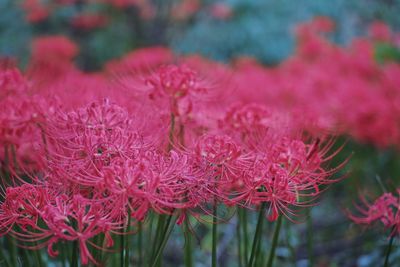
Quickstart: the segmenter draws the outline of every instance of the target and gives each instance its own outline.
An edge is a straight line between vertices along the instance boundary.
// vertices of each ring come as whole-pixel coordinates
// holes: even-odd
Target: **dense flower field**
[[[265,66],[254,58],[242,56],[223,63],[196,54],[181,55],[164,45],[142,46],[120,57],[109,60],[99,69],[90,71],[90,51],[82,51],[85,35],[101,29],[118,16],[100,8],[94,12],[82,11],[67,22],[73,37],[58,33],[36,35],[30,45],[31,54],[26,66],[19,66],[16,58],[0,57],[0,266],[249,266],[329,266],[330,255],[320,256],[317,245],[324,230],[317,231],[316,223],[330,216],[331,211],[317,206],[334,202],[333,211],[341,221],[337,229],[353,246],[363,236],[362,225],[378,230],[373,243],[375,258],[363,260],[387,267],[396,260],[395,242],[400,232],[398,181],[380,175],[395,175],[400,141],[400,64],[397,57],[400,53],[399,34],[381,21],[372,23],[366,36],[354,39],[345,46],[334,43],[329,36],[335,32],[335,23],[327,17],[316,17],[295,27],[296,47],[291,56],[276,66]],[[178,1],[163,14],[152,1],[47,1],[25,0],[20,4],[29,22],[44,28],[53,14],[66,6],[87,10],[98,4],[114,6],[116,12],[130,12],[132,19],[147,21],[149,27],[170,18],[182,27],[203,7],[201,1]],[[228,20],[235,14],[227,4],[215,3],[204,9],[215,19]],[[374,156],[363,159],[363,149],[372,155],[387,156],[381,167],[387,172],[371,171],[373,181],[363,181],[364,170],[373,168]],[[338,261],[344,266],[368,266],[349,255]],[[75,59],[84,54],[85,64],[77,64]],[[174,259],[174,245],[183,251]],[[376,245],[382,237],[387,246]],[[306,244],[300,240],[306,231]],[[297,252],[305,245],[308,252]],[[144,39],[152,36],[144,33]]]

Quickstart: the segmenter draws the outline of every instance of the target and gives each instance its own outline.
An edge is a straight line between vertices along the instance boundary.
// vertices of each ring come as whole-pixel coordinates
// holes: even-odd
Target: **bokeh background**
[[[344,0],[326,1],[304,0],[240,0],[220,1],[192,0],[102,1],[98,3],[82,1],[0,0],[0,59],[10,59],[24,70],[30,63],[33,40],[38,37],[52,35],[65,35],[79,45],[79,52],[74,61],[82,71],[94,73],[102,70],[106,64],[139,48],[154,46],[162,46],[170,48],[178,55],[198,54],[228,64],[250,56],[257,61],[259,66],[273,70],[286,62],[296,51],[296,29],[300,24],[311,20],[317,16],[327,16],[334,22],[335,28],[326,38],[340,47],[346,47],[356,38],[368,38],[372,23],[384,23],[395,33],[400,30],[400,0]],[[311,213],[303,223],[295,224],[286,221],[277,252],[278,258],[276,266],[379,266],[388,237],[380,228],[362,228],[351,223],[345,215],[345,210],[351,207],[361,193],[374,197],[382,193],[384,189],[393,190],[400,185],[400,163],[399,140],[382,145],[370,139],[357,138],[345,131],[338,138],[338,146],[347,143],[335,160],[340,163],[352,155],[347,165],[338,175],[346,175],[346,179],[330,188],[320,200],[320,205],[312,208]],[[219,248],[221,266],[236,266],[235,247],[233,241],[235,234],[235,219],[221,226],[221,238]],[[400,34],[389,43],[377,42],[373,45],[374,58],[378,64],[400,64]],[[207,266],[211,243],[210,232],[207,225],[195,224],[199,237],[195,256],[196,266]],[[171,238],[166,251],[166,265],[177,266],[181,263],[184,241],[176,228],[176,238]],[[400,250],[396,241],[392,257],[393,266],[400,261]],[[265,245],[271,239],[272,227],[268,227],[264,233]],[[327,57],[326,65],[335,64],[334,57]],[[342,110],[343,116],[352,116],[353,110]],[[393,125],[383,125],[379,130],[384,135],[386,128]],[[342,76],[334,76],[331,80],[341,80]],[[266,90],[274,90],[272,82]],[[354,105],[362,105],[362,102],[354,101]],[[390,123],[400,124],[396,118]],[[332,97],[326,93],[325,98]],[[399,83],[396,91],[400,91]]]

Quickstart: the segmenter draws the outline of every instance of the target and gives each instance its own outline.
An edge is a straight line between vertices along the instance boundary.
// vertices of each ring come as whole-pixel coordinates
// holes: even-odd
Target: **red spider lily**
[[[6,200],[1,204],[0,215],[2,235],[9,232],[19,240],[25,242],[32,243],[32,246],[26,246],[27,248],[36,249],[47,246],[49,255],[53,257],[57,256],[58,252],[53,249],[53,245],[58,242],[63,240],[68,241],[77,241],[79,245],[82,264],[87,264],[89,260],[95,263],[97,263],[88,250],[87,244],[93,244],[90,239],[103,232],[106,236],[108,246],[113,245],[109,235],[109,231],[119,231],[123,224],[123,218],[111,218],[111,210],[115,207],[111,202],[101,201],[103,202],[94,201],[84,198],[78,194],[74,194],[70,197],[64,194],[55,195],[43,185],[34,186],[25,183],[22,187],[8,188],[6,194]],[[39,245],[34,245],[39,241]]]
[[[20,164],[19,168],[39,168],[40,162],[39,158],[32,155],[32,151],[41,151],[42,128],[46,123],[46,114],[49,113],[52,107],[49,102],[32,93],[31,87],[28,82],[17,69],[7,69],[0,72],[0,105],[6,108],[0,110],[0,150],[2,150],[1,156],[4,161],[8,159],[9,167],[13,166],[15,172]]]
[[[98,14],[81,14],[77,16],[76,16],[71,20],[71,24],[73,27],[83,31],[89,31],[106,26],[108,22],[108,17],[104,15]]]
[[[250,156],[242,152],[241,148],[229,137],[225,135],[213,135],[209,134],[199,138],[194,149],[195,162],[195,167],[202,173],[201,180],[204,190],[208,190],[214,197],[220,199],[231,206],[233,202],[229,200],[231,194],[243,174],[248,168],[251,163]]]
[[[382,195],[371,204],[364,196],[361,196],[361,200],[362,204],[355,206],[357,211],[355,215],[349,212],[347,214],[349,218],[357,224],[363,224],[370,225],[376,222],[381,222],[386,229],[391,229],[391,235],[398,235],[400,228],[400,215],[399,213],[400,201],[399,197],[391,193],[385,193]],[[397,191],[397,195],[399,195],[400,191],[398,188]]]
[[[226,4],[221,2],[222,3],[217,3],[213,4],[210,8],[210,13],[213,17],[218,19],[225,20],[229,19],[233,15],[233,11],[231,7],[230,6]]]
[[[72,61],[79,52],[78,46],[73,41],[66,37],[61,35],[56,35],[54,36],[44,36],[34,39],[32,45],[32,50],[31,61],[29,62],[28,71],[29,76],[33,77],[38,82],[43,83],[43,81],[54,81],[64,77],[68,73],[76,70],[76,68],[72,62]]]
[[[48,243],[49,250],[52,250],[51,246],[59,240],[77,241],[79,245],[82,264],[87,264],[89,260],[95,263],[97,263],[88,250],[87,243],[91,244],[90,239],[101,233],[108,235],[109,231],[120,229],[123,221],[116,221],[115,218],[110,218],[111,211],[113,208],[113,204],[109,202],[105,202],[99,203],[88,200],[79,195],[73,195],[72,197],[62,196],[58,197],[55,203],[47,206],[44,212],[43,219],[47,225],[52,236]],[[108,245],[112,244],[112,240],[108,240]]]
[[[136,214],[139,209],[142,213],[144,207],[152,208],[155,211],[162,214],[171,214],[174,209],[179,209],[191,207],[195,207],[200,200],[195,198],[192,194],[197,192],[192,192],[194,185],[191,183],[199,182],[191,167],[190,160],[187,155],[174,151],[170,151],[168,156],[156,153],[145,153],[144,160],[148,166],[147,171],[142,174],[135,182],[135,186],[130,189],[132,193],[132,199],[131,204],[134,209]]]
[[[50,122],[46,133],[48,137],[50,146],[48,155],[52,160],[50,166],[54,179],[59,179],[58,176],[67,178],[76,183],[88,186],[100,186],[104,185],[103,169],[112,165],[113,161],[134,158],[138,151],[145,148],[143,139],[133,128],[132,121],[128,119],[128,115],[126,111],[118,106],[106,100],[102,104],[94,103],[85,108],[79,110],[75,112],[65,113],[61,113]]]
[[[22,8],[27,12],[27,21],[34,23],[40,22],[48,18],[50,11],[49,7],[48,7],[44,4],[43,4],[41,0],[25,0],[22,4]]]
[[[238,134],[242,140],[241,141],[245,143],[255,135],[264,133],[270,124],[269,120],[271,113],[265,106],[254,104],[245,105],[241,104],[236,104],[229,109],[226,113],[225,117],[220,123],[221,127],[226,129],[232,133]]]
[[[378,21],[376,21],[370,25],[369,30],[369,34],[371,38],[375,41],[386,42],[390,42],[392,38],[392,34],[391,30],[388,25],[387,26],[384,22]]]
[[[269,208],[269,214],[268,219],[275,220],[282,214],[291,219],[297,215],[295,208],[305,206],[311,205],[321,191],[319,187],[336,181],[327,179],[338,169],[329,170],[325,170],[322,164],[332,157],[324,155],[330,147],[329,143],[325,148],[319,146],[319,142],[313,143],[308,145],[302,141],[297,139],[289,139],[286,137],[262,153],[256,154],[254,156],[253,166],[247,169],[241,179],[241,183],[236,196],[231,200],[242,205],[250,207],[253,205],[258,205],[264,202],[268,204]]]
[[[192,99],[197,97],[201,94],[204,94],[207,90],[207,84],[199,78],[196,72],[190,68],[184,65],[180,66],[172,65],[167,65],[161,67],[154,73],[145,79],[145,89],[148,93],[149,98],[155,100],[155,101],[160,100],[168,101],[170,112],[176,116],[185,115],[191,112],[193,103],[192,104]]]
[[[49,61],[58,60],[67,61],[72,59],[76,56],[78,52],[78,48],[76,44],[66,37],[61,35],[55,36],[46,36],[38,38],[33,41],[32,48],[32,59],[35,61]]]
[[[14,226],[16,225],[24,230],[30,227],[34,229],[37,228],[38,221],[42,214],[43,209],[47,203],[53,196],[48,192],[46,188],[40,185],[37,186],[29,184],[23,184],[22,186],[16,187],[8,187],[5,192],[4,201],[0,206],[0,233],[3,235],[13,230]]]

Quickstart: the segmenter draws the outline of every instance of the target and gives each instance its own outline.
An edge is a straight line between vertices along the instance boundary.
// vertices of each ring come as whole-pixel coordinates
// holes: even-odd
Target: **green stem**
[[[154,212],[150,212],[149,215],[149,222],[147,227],[146,228],[146,238],[141,240],[143,240],[142,247],[148,247],[153,249],[145,250],[142,253],[142,266],[147,266],[150,264],[149,260],[152,259],[153,253],[156,247],[156,240],[153,239],[153,234],[156,221],[156,214]],[[142,230],[144,225],[145,224],[141,224]],[[158,220],[160,216],[157,216]],[[148,253],[152,252],[151,253],[151,254]]]
[[[120,266],[123,267],[124,267],[125,260],[124,259],[125,243],[125,233],[121,233],[120,240]]]
[[[282,216],[281,214],[278,218],[274,232],[272,243],[267,263],[266,267],[272,267],[273,265],[273,261],[275,256],[275,252],[277,245],[279,237],[280,230],[282,223]]]
[[[17,266],[17,250],[14,238],[10,237],[8,237],[10,251],[11,265],[13,266]]]
[[[126,231],[125,233],[127,234],[126,238],[125,251],[125,267],[129,267],[130,259],[130,243],[129,234],[130,230],[131,218],[130,212],[128,212],[128,222],[127,226]]]
[[[262,242],[262,238],[263,236],[262,231],[261,231],[259,240],[256,247],[256,254],[254,262],[254,266],[262,266],[264,262],[265,257],[264,253],[259,253],[261,252]]]
[[[35,250],[34,254],[35,256],[35,260],[38,267],[42,267],[43,265],[43,263],[41,255],[41,250]],[[64,264],[65,264],[64,260],[63,263]]]
[[[0,267],[4,262],[4,264],[6,267],[10,267],[11,266],[9,262],[4,253],[3,246],[4,248],[3,244],[0,243],[0,244],[2,247],[0,250]]]
[[[192,249],[192,240],[190,231],[190,227],[189,218],[186,218],[185,221],[184,233],[185,237],[185,249],[184,247],[185,253],[184,258],[185,266],[187,267],[191,267],[193,266]]]
[[[100,245],[103,249],[100,250],[97,255],[98,262],[103,263],[105,263],[108,259],[108,255],[110,254],[103,255],[105,254],[106,242],[105,236],[102,236],[101,240],[100,238],[100,243],[99,243]]]
[[[242,221],[241,223],[243,227],[244,243],[244,254],[245,256],[244,260],[245,264],[249,258],[249,250],[248,252],[249,244],[248,230],[247,223],[247,210],[245,209],[241,209],[242,216]]]
[[[171,122],[170,120],[170,125],[169,138],[168,149],[166,150],[170,151],[173,147],[174,143],[174,139],[175,123],[175,117],[173,113],[171,113],[170,118]]]
[[[78,241],[74,241],[73,243],[72,252],[72,257],[71,261],[72,259],[70,266],[73,267],[78,267]]]
[[[143,252],[142,247],[143,239],[142,226],[142,222],[138,222],[138,253],[139,255],[138,266],[142,266],[143,264]]]
[[[312,267],[314,265],[313,242],[313,227],[311,214],[311,210],[310,209],[307,219],[307,248],[309,264],[308,266]]]
[[[389,244],[388,244],[385,258],[384,267],[389,267],[389,259],[392,248],[393,243],[394,239],[394,235],[392,235],[390,239]]]
[[[162,234],[161,238],[161,242],[156,251],[153,262],[152,267],[155,267],[158,262],[159,258],[161,260],[160,256],[161,256],[163,251],[172,232],[173,228],[175,224],[175,220],[172,222],[173,215],[169,215],[169,216],[166,222],[166,225]]]
[[[239,267],[241,267],[243,266],[242,251],[242,246],[241,229],[241,219],[240,210],[238,207],[238,214],[237,212],[238,218],[237,228],[236,230],[238,238],[237,241],[238,259],[238,263]]]
[[[212,267],[216,267],[217,265],[217,238],[218,240],[217,233],[217,204],[215,199],[214,198],[213,212],[213,216],[212,235]]]
[[[93,241],[97,246],[102,247],[103,242],[102,241],[102,236],[99,234],[95,236]],[[101,259],[99,259],[99,250],[95,248],[93,248],[92,253],[93,257],[97,262],[101,262]]]
[[[264,215],[266,205],[264,201],[261,205],[258,217],[255,234],[253,240],[253,241],[250,258],[247,266],[250,267],[254,266],[253,265],[258,244],[260,242],[263,224],[264,220],[265,220]]]
[[[24,249],[21,251],[22,255],[22,266],[29,266],[30,262],[31,264],[30,257],[31,253],[32,255],[31,251],[29,251],[25,249]]]
[[[156,227],[156,231],[153,240],[153,247],[151,255],[151,259],[153,259],[155,257],[156,251],[159,246],[160,242],[160,235],[161,235],[164,228],[165,220],[166,219],[165,215],[159,215],[158,218],[157,226]]]

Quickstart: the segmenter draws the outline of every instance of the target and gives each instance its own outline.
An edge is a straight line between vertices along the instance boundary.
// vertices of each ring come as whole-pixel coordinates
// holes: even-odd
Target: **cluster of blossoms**
[[[396,33],[391,32],[387,26],[381,23],[376,23],[371,26],[371,34],[367,37],[354,39],[347,47],[339,46],[331,42],[327,37],[334,28],[333,22],[325,18],[317,18],[312,21],[300,26],[297,32],[297,46],[294,54],[278,66],[270,68],[258,64],[253,60],[239,60],[236,64],[236,74],[233,79],[246,99],[259,100],[281,109],[306,114],[314,118],[320,128],[337,129],[342,133],[349,134],[359,141],[371,143],[380,147],[392,145],[399,145],[400,135],[399,121],[400,107],[400,92],[398,87],[400,74],[400,65],[394,61],[376,62],[375,47],[383,42],[390,46],[399,47]]]
[[[385,193],[382,195],[372,203],[364,197],[361,198],[361,205],[356,205],[357,214],[353,214],[349,213],[349,218],[357,224],[363,224],[370,225],[379,222],[383,224],[385,230],[390,230],[390,236],[398,236],[400,229],[400,216],[399,211],[400,203],[399,192],[400,194],[400,189],[397,189],[396,194],[389,193]]]
[[[199,0],[180,0],[173,3],[166,4],[161,8],[158,6],[161,5],[149,0],[46,0],[21,0],[21,7],[25,12],[27,21],[34,24],[39,23],[43,23],[60,10],[75,7],[77,12],[69,18],[69,22],[70,26],[76,29],[84,31],[89,31],[104,27],[111,21],[110,13],[106,10],[113,8],[121,12],[130,12],[134,10],[134,14],[144,21],[148,21],[153,19],[162,13],[161,9],[169,8],[168,16],[172,19],[178,22],[186,21],[195,16],[200,10],[204,9],[213,17],[219,19],[227,19],[232,15],[232,11],[230,7],[223,3],[216,3],[207,6]]]
[[[329,176],[337,169],[328,169],[326,163],[337,153],[330,150],[333,142],[329,136],[304,132],[301,119],[260,104],[240,101],[234,97],[226,97],[225,84],[220,84],[205,71],[213,64],[215,73],[227,73],[225,66],[195,58],[183,59],[184,63],[176,65],[163,63],[171,56],[168,50],[159,49],[160,59],[150,63],[152,68],[142,67],[141,62],[114,62],[104,74],[85,74],[74,68],[71,61],[77,49],[62,37],[35,41],[35,46],[46,47],[53,42],[64,44],[48,50],[47,57],[39,57],[35,53],[28,71],[30,79],[25,78],[17,69],[7,68],[0,73],[0,102],[10,108],[0,111],[1,126],[0,139],[5,156],[1,156],[2,182],[5,186],[0,206],[0,234],[13,236],[27,247],[35,249],[46,247],[50,256],[58,256],[57,244],[74,241],[79,245],[81,264],[96,263],[96,259],[91,252],[93,248],[104,249],[113,246],[115,235],[124,234],[127,227],[143,221],[152,213],[177,216],[177,223],[181,224],[192,216],[197,217],[209,213],[210,206],[223,205],[257,209],[261,205],[266,206],[265,215],[271,222],[283,215],[295,220],[301,207],[311,205],[326,185],[336,181]],[[62,71],[45,79],[47,62],[52,63],[57,58],[64,62]],[[131,63],[132,72],[122,73],[115,79],[121,66]],[[100,246],[93,241],[100,234],[106,241]],[[26,160],[27,155],[33,157],[33,163]],[[35,64],[40,64],[40,71],[36,71]]]
[[[387,42],[395,45],[393,32],[381,25],[373,25],[370,38],[355,40],[348,49],[336,46],[323,37],[335,27],[329,20],[318,19],[299,28],[296,54],[275,68],[263,67],[252,59],[240,59],[228,66],[197,56],[178,57],[165,47],[146,48],[134,51],[122,58],[109,61],[101,72],[86,73],[78,69],[73,61],[80,49],[64,36],[42,36],[33,42],[32,55],[25,74],[13,67],[0,68],[0,105],[8,108],[0,110],[0,154],[3,191],[0,202],[0,235],[10,234],[30,248],[48,248],[49,255],[56,256],[59,243],[73,241],[79,244],[82,264],[96,261],[91,248],[105,249],[114,245],[115,235],[124,235],[127,227],[146,220],[151,213],[177,216],[177,223],[181,224],[190,218],[210,214],[210,208],[222,205],[253,209],[265,208],[265,216],[273,222],[283,215],[295,221],[303,208],[312,205],[326,186],[338,180],[329,178],[340,166],[329,168],[328,164],[338,151],[332,151],[334,140],[330,135],[334,129],[380,146],[397,145],[400,138],[399,65],[393,62],[379,64],[374,61],[373,48],[377,42]],[[362,223],[381,219],[388,228],[395,224],[397,198],[388,195],[373,208],[360,211],[369,216],[365,219],[351,218]],[[100,247],[94,240],[101,235],[105,241]],[[385,213],[374,213],[376,209]]]

